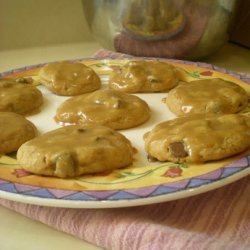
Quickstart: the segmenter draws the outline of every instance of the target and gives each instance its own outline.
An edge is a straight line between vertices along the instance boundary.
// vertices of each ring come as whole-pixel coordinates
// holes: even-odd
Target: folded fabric
[[[222,188],[192,197],[174,201],[151,205],[125,208],[99,209],[79,209],[47,207],[25,204],[7,200],[0,199],[0,204],[23,215],[46,224],[58,230],[62,231],[106,249],[132,249],[136,250],[183,249],[209,249],[246,250],[250,248],[250,175],[240,180]],[[95,57],[100,58],[122,58],[131,57],[124,55],[103,50],[96,53]],[[231,72],[227,72],[243,79],[249,80],[248,76]],[[212,68],[212,66],[207,64],[202,64],[203,67]],[[224,72],[226,70],[215,68]]]
[[[250,195],[250,177],[245,177],[237,182],[213,191],[193,197],[175,201],[152,205],[126,208],[108,209],[75,209],[44,207],[40,206],[24,204],[6,200],[0,200],[0,204],[17,212],[55,228],[107,249],[132,249],[136,250],[183,249],[208,249],[247,250],[250,246]]]

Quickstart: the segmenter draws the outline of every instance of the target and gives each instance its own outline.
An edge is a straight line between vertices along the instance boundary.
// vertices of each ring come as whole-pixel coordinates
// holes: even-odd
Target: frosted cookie
[[[37,133],[36,127],[30,121],[26,119],[22,116],[18,114],[10,112],[0,112],[0,154],[5,154],[13,152],[17,150],[22,144],[31,139],[35,137]]]
[[[98,75],[89,67],[79,62],[71,62],[66,61],[60,62],[50,63],[46,65],[40,70],[39,75],[41,83],[46,86],[49,90],[58,95],[69,96],[77,95],[90,92],[99,89],[101,85],[101,81]]]
[[[179,84],[177,87],[169,91],[168,95],[165,101],[170,110],[178,116],[189,114],[210,113],[219,114],[236,113],[246,107],[248,103],[248,97],[247,93],[243,88],[236,84],[232,82],[226,81],[218,78],[216,79],[212,79],[192,81],[193,82]]]
[[[155,60],[155,61],[138,60],[136,61],[130,61],[125,64],[118,69],[114,69],[110,76],[109,87],[112,89],[118,90],[129,93],[148,92],[162,92],[167,91],[177,85],[178,81],[178,73],[176,68],[168,63]]]
[[[107,90],[98,90],[92,93],[73,97],[67,100],[58,107],[56,114],[55,120],[60,123],[65,124],[84,124],[93,123],[106,126],[115,129],[124,129],[128,128],[135,127],[145,122],[149,119],[150,115],[150,111],[149,107],[145,101],[136,96],[125,93],[115,90],[105,89]]]
[[[55,176],[63,178],[70,177],[76,177],[84,174],[88,174],[104,172],[119,168],[126,167],[132,163],[134,150],[129,140],[121,134],[106,127],[89,125],[87,126],[67,126],[51,131],[36,138],[22,145],[17,152],[17,162],[26,170],[35,174],[50,176]]]
[[[228,114],[226,115],[207,115],[209,116],[195,115],[185,116],[164,122],[159,124],[149,132],[144,135],[145,145],[145,149],[149,156],[160,161],[185,162],[189,162],[196,163],[222,159],[237,154],[246,150],[250,147],[250,118],[248,117],[237,114]]]
[[[43,101],[43,97],[41,91],[31,84],[19,83],[14,80],[10,79],[0,79],[0,111],[6,111],[13,112],[24,115],[29,113],[32,112],[37,109],[42,105]]]

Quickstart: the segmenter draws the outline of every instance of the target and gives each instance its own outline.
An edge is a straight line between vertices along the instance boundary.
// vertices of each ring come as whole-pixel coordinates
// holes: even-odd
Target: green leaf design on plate
[[[100,68],[108,65],[105,63],[95,63],[97,64],[93,64],[90,66],[100,67]]]
[[[77,181],[80,182],[84,183],[89,183],[103,185],[112,185],[124,183],[134,181],[145,177],[148,176],[161,169],[163,169],[168,168],[166,169],[175,168],[188,168],[188,165],[184,163],[176,163],[169,162],[155,166],[155,168],[147,170],[143,172],[139,173],[135,173],[131,171],[122,171],[118,172],[115,176],[115,178],[119,179],[119,180],[111,182],[107,181],[107,182],[94,181],[89,179],[80,178],[76,178]]]
[[[19,164],[16,161],[16,154],[14,153],[10,153],[12,154],[4,155],[0,155],[0,166],[16,166]]]
[[[240,111],[239,113],[247,116],[250,116],[250,102],[247,107]]]
[[[195,78],[199,78],[200,76],[200,72],[198,71],[194,71],[189,73],[190,75],[191,76]]]

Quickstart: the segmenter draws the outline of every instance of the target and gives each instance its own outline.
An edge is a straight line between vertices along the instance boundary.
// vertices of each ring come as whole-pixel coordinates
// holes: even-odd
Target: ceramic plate
[[[137,94],[148,103],[151,108],[151,117],[148,122],[136,128],[121,131],[133,144],[138,151],[135,161],[132,166],[114,171],[108,174],[88,175],[72,179],[65,179],[37,176],[23,171],[16,162],[14,155],[4,155],[0,157],[0,197],[20,202],[47,206],[81,208],[97,208],[124,207],[149,204],[173,200],[191,196],[212,190],[233,182],[249,174],[250,170],[250,155],[247,153],[220,161],[215,161],[200,165],[196,164],[158,163],[160,162],[149,163],[144,150],[143,135],[158,123],[175,117],[161,100],[167,96],[164,92],[154,94]],[[35,65],[2,73],[0,76],[9,78],[32,77],[44,95],[44,103],[40,113],[26,117],[36,125],[41,134],[60,126],[53,120],[57,106],[69,97],[56,96],[39,84],[38,72],[42,65]],[[188,81],[198,79],[215,78],[219,77],[236,83],[242,86],[250,93],[250,86],[240,79],[229,74],[210,69],[194,66],[187,62],[169,62],[180,68],[183,80]],[[89,59],[81,61],[95,70],[100,75],[104,88],[112,69],[127,62],[127,60],[95,60]],[[246,115],[250,115],[250,106],[243,111]]]

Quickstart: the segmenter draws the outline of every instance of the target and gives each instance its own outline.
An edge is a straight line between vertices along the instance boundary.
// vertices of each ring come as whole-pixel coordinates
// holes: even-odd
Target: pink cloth
[[[240,180],[225,187],[192,197],[174,201],[151,205],[126,208],[106,209],[78,209],[56,208],[31,205],[0,199],[0,204],[19,213],[48,225],[58,230],[68,233],[93,244],[107,249],[124,250],[130,249],[137,250],[149,250],[172,249],[177,250],[181,249],[185,250],[189,249],[206,250],[218,249],[229,250],[246,250],[250,248],[250,175]],[[108,56],[115,57],[118,55],[105,51],[101,51],[97,56]]]
[[[29,205],[6,200],[0,200],[0,204],[17,212],[55,228],[107,249],[140,250],[181,249],[185,250],[189,249],[220,250],[246,250],[250,248],[250,175],[234,183],[213,191],[192,197],[170,202],[152,205],[126,208],[108,209],[77,209],[55,208]]]

